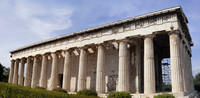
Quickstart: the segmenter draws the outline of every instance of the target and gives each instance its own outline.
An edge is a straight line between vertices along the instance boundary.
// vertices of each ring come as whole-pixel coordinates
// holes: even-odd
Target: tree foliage
[[[11,69],[7,68],[0,63],[0,82],[8,82],[9,72],[9,70]]]
[[[198,73],[194,78],[194,85],[195,91],[196,89],[199,93],[200,91],[200,73]]]

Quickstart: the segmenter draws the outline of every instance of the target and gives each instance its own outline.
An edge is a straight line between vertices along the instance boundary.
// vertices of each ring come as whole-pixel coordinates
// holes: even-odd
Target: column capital
[[[157,36],[154,34],[148,34],[150,35],[145,35],[144,38],[148,38],[153,39]]]
[[[105,44],[101,43],[102,44],[98,44],[97,43],[96,48],[100,47],[104,47],[105,49]]]
[[[52,53],[48,52],[40,55],[44,56],[48,56]]]
[[[58,54],[55,52],[50,52],[52,53],[49,55],[53,56]]]
[[[24,57],[20,59],[21,61],[26,60],[26,58]]]
[[[62,51],[65,52],[67,52],[65,51],[71,52],[75,50],[74,48],[69,48]]]
[[[179,31],[171,31],[167,34],[170,36],[172,34],[176,34],[180,36],[181,36],[181,32]]]
[[[10,61],[13,63],[16,61],[13,59]]]
[[[130,38],[123,38],[125,39],[121,39],[113,41],[112,43],[115,42],[119,43],[122,42],[127,43],[131,43],[132,42]]]
[[[28,56],[27,59],[33,60],[34,57],[32,56]]]
[[[24,57],[20,59],[21,64],[22,63],[25,63],[26,62],[26,58]]]
[[[16,59],[15,62],[19,62],[20,60],[21,59]]]
[[[84,49],[84,50],[90,48],[88,46],[84,46],[82,47],[77,47],[79,50]]]

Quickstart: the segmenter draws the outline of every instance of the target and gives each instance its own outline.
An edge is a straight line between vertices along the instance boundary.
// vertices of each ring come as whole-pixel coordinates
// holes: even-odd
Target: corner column
[[[78,80],[78,91],[86,89],[86,83],[87,69],[87,54],[85,49],[81,48],[80,51],[79,67]]]
[[[70,84],[71,70],[71,55],[69,50],[66,50],[65,55],[64,65],[63,76],[63,85],[62,89],[64,89],[68,91],[70,91]]]
[[[14,73],[13,84],[17,84],[18,78],[18,72],[19,64],[19,60],[18,58],[15,62],[14,69]]]
[[[180,41],[179,34],[176,32],[174,32],[169,35],[170,37],[170,50],[171,66],[171,74],[172,88],[172,92],[174,93],[178,93],[183,92],[184,88],[183,90],[183,78],[181,68],[182,70],[181,66],[180,53]]]
[[[21,85],[23,85],[24,71],[25,59],[26,58],[22,58],[20,62],[21,62],[20,69],[19,77],[18,84],[19,85],[23,86]]]
[[[149,35],[145,37],[144,42],[144,93],[147,94],[151,94],[156,92],[155,89],[155,68],[154,57],[154,53],[153,38],[155,36],[151,35]]]
[[[118,68],[119,72],[119,78],[118,87],[118,91],[122,91],[129,92],[129,69],[128,62],[129,64],[128,59],[128,54],[127,43],[123,41],[121,41],[119,45],[119,70]]]
[[[32,79],[31,86],[32,88],[36,88],[38,83],[38,67],[39,61],[37,56],[34,57],[33,70]]]
[[[48,55],[47,54],[43,54],[42,57],[42,62],[41,75],[40,83],[40,87],[42,87],[46,89],[47,87],[47,67]]]
[[[50,87],[51,90],[56,89],[58,84],[57,85],[58,75],[58,65],[57,67],[58,59],[58,55],[54,52],[55,53],[51,53],[52,59],[52,63],[51,76],[51,89]]]
[[[15,60],[11,60],[11,65],[10,70],[8,83],[12,83],[13,79],[14,70],[14,66]]]
[[[98,46],[97,62],[96,77],[96,91],[99,93],[105,93],[105,54],[104,47],[101,45]]]
[[[25,75],[24,86],[26,86],[30,87],[31,85],[30,86],[31,82],[31,78],[30,80],[31,76],[31,57],[28,57],[27,60],[26,68]]]

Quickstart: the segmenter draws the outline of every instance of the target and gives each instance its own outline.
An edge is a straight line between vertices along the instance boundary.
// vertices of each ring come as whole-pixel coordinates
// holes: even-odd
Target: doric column
[[[181,69],[183,68],[181,68],[180,53],[180,39],[178,33],[171,33],[170,36],[170,50],[171,66],[171,74],[172,88],[172,92],[175,93],[183,92],[183,81]]]
[[[188,92],[189,87],[188,86],[188,78],[187,75],[188,77],[187,71],[188,67],[187,69],[188,63],[188,61],[186,59],[186,50],[184,45],[181,40],[180,45],[180,54],[181,64],[182,72],[183,78],[182,76],[183,80],[183,88],[184,92]]]
[[[127,43],[123,41],[121,41],[119,45],[119,76],[118,87],[118,91],[122,91],[129,92],[129,69],[128,62],[129,64],[128,59],[128,54]]]
[[[189,54],[187,52],[187,61],[189,61],[188,64],[189,62],[188,66],[189,74],[188,73],[189,77],[189,84],[190,82],[189,87],[191,88],[189,88],[192,93],[195,89],[194,88],[193,76],[192,78],[193,74],[192,71],[192,67],[191,58]]]
[[[36,55],[34,58],[33,67],[33,72],[32,77],[31,86],[32,88],[36,88],[38,83],[38,69],[39,63],[39,59]]]
[[[14,66],[15,60],[11,60],[11,65],[10,70],[8,83],[13,83],[13,78],[14,70]]]
[[[42,57],[42,63],[41,74],[40,83],[40,87],[42,87],[46,89],[47,87],[47,69],[48,55],[47,54],[43,54]]]
[[[58,75],[58,65],[57,67],[58,61],[58,54],[54,53],[51,53],[52,59],[52,63],[51,76],[51,89],[50,87],[51,90],[56,89],[58,84],[57,85]]]
[[[70,84],[71,70],[71,57],[70,52],[68,49],[65,53],[64,67],[63,74],[63,87],[62,88],[68,91],[70,91]]]
[[[18,70],[19,66],[19,62],[18,58],[15,62],[14,69],[14,73],[13,84],[17,84],[18,78]]]
[[[135,84],[135,89],[136,93],[140,93],[141,91],[141,45],[140,47],[141,44],[139,39],[136,45],[136,71]]]
[[[28,56],[27,61],[26,67],[25,74],[24,86],[26,86],[30,87],[31,85],[30,86],[31,82],[31,57],[29,57]]]
[[[78,81],[78,91],[86,89],[86,82],[87,68],[87,54],[85,49],[81,48],[80,51],[79,66]]]
[[[147,94],[155,93],[155,69],[154,56],[154,52],[153,39],[153,35],[148,35],[150,36],[146,36],[144,40],[144,93]]]
[[[105,54],[104,47],[101,45],[98,46],[97,62],[96,77],[96,91],[99,93],[105,93]]]
[[[23,86],[21,85],[23,85],[24,71],[25,59],[26,58],[22,58],[20,62],[21,62],[20,69],[19,77],[18,84],[19,85]]]

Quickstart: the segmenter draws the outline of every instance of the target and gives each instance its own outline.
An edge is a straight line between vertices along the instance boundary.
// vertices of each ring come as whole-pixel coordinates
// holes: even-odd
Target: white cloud
[[[198,72],[199,74],[200,71],[200,64],[199,66],[195,66],[192,68],[193,72],[194,77]]]
[[[43,39],[49,38],[56,35],[53,34],[54,31],[66,29],[70,27],[72,25],[71,22],[70,18],[72,13],[73,12],[71,8],[66,6],[64,7],[52,7],[44,6],[40,4],[34,2],[28,3],[29,2],[19,1],[21,2],[16,2],[16,8],[15,12],[25,23],[32,32],[36,34]]]
[[[0,63],[1,63],[5,66],[9,67],[10,65],[10,55],[9,51],[27,45],[46,39],[57,36],[60,31],[68,29],[72,25],[71,20],[71,16],[73,13],[73,9],[71,6],[65,5],[55,4],[51,5],[47,3],[42,3],[39,1],[35,2],[37,1],[11,0],[1,0],[0,3],[0,33],[1,35],[0,44],[2,48],[0,48]]]

